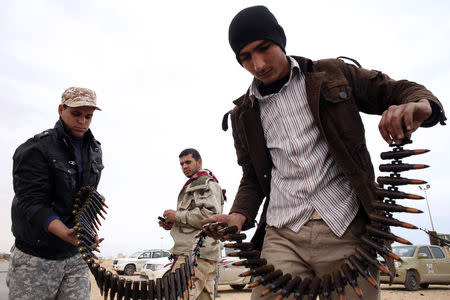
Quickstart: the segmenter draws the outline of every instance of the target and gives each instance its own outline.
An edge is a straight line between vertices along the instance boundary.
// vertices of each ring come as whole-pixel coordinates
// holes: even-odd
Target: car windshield
[[[401,257],[413,257],[414,254],[416,249],[416,246],[400,246],[398,247],[394,247],[392,248],[393,252]]]
[[[130,258],[134,258],[138,257],[141,253],[142,252],[136,252],[134,253],[129,256]]]

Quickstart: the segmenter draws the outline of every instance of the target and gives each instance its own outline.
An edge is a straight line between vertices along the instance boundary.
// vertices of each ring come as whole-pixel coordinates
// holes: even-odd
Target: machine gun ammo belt
[[[408,140],[401,145],[391,145],[393,149],[380,155],[383,160],[392,160],[387,164],[380,164],[380,172],[389,172],[389,176],[381,176],[376,179],[380,187],[376,190],[377,202],[372,205],[376,213],[369,215],[370,221],[366,228],[366,232],[361,238],[363,245],[355,248],[355,255],[350,255],[338,270],[330,270],[330,273],[321,277],[301,278],[277,269],[265,259],[260,257],[260,252],[256,250],[252,243],[244,242],[246,235],[242,233],[237,233],[237,228],[223,223],[206,224],[196,236],[196,240],[184,263],[178,268],[158,279],[133,281],[113,274],[96,262],[97,258],[90,247],[101,224],[99,217],[104,218],[106,205],[98,193],[91,187],[82,187],[77,195],[73,211],[78,232],[78,249],[94,277],[104,299],[127,299],[188,300],[195,267],[208,232],[214,231],[220,236],[222,241],[231,241],[223,246],[238,250],[229,254],[243,259],[233,264],[246,267],[250,269],[239,276],[260,276],[248,287],[265,286],[262,296],[272,293],[277,293],[276,300],[281,300],[293,295],[293,299],[302,299],[304,295],[312,299],[320,295],[326,299],[330,298],[332,293],[337,293],[340,299],[345,299],[344,287],[348,284],[359,297],[363,298],[364,291],[359,287],[358,280],[366,280],[375,288],[379,289],[379,285],[367,268],[370,265],[374,266],[381,272],[392,277],[395,275],[386,266],[376,259],[377,254],[401,261],[400,257],[391,251],[389,244],[394,241],[405,244],[412,243],[391,233],[390,226],[397,226],[412,229],[418,229],[413,225],[393,218],[393,212],[423,213],[417,209],[403,206],[396,203],[402,199],[424,199],[420,196],[399,191],[397,186],[411,184],[426,184],[423,180],[405,178],[400,176],[401,172],[414,169],[422,169],[429,166],[421,164],[404,164],[401,159],[428,152],[428,150],[404,150],[403,146],[412,142]]]

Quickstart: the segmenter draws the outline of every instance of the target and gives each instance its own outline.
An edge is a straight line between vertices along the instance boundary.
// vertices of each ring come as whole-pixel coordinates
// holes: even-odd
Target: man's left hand
[[[428,99],[422,99],[420,101],[399,105],[392,105],[383,113],[378,127],[383,138],[389,145],[393,142],[400,145],[405,138],[410,138],[412,133],[432,114],[432,109]]]

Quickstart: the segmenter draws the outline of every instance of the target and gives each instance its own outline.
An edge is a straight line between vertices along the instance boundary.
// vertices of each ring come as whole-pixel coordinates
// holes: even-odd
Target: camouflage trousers
[[[214,280],[217,274],[217,262],[215,261],[199,258],[195,270],[195,275],[192,280],[193,286],[189,292],[191,300],[210,300],[215,299],[215,294],[214,290],[215,284]],[[180,267],[181,264],[185,262],[186,255],[179,255],[172,269],[173,270]]]
[[[32,300],[39,299],[84,299],[88,300],[90,297],[90,281],[89,268],[79,254],[63,260],[53,260],[45,259],[27,254],[14,247],[11,255],[8,273],[6,280],[7,285],[9,288],[9,299],[28,299]]]

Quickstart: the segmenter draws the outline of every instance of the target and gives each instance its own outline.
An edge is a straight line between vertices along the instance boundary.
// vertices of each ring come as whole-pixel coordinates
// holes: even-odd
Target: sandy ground
[[[411,292],[406,291],[402,285],[394,285],[390,286],[386,285],[382,285],[381,290],[381,299],[386,300],[417,300],[419,299],[446,300],[450,299],[450,286],[440,286],[442,285],[430,286],[428,289]],[[245,289],[241,291],[236,291],[227,286],[219,286],[219,298],[216,300],[245,300],[250,299],[251,291],[250,289]],[[98,288],[96,286],[92,289],[91,300],[104,300],[100,295]]]
[[[386,284],[381,284],[381,300],[418,300],[416,299],[426,300],[430,299],[435,300],[450,300],[450,285],[432,285],[427,289],[410,292],[405,290],[403,285],[394,285],[390,286]],[[216,300],[245,300],[250,299],[251,289],[245,289],[241,291],[236,291],[228,286],[219,286],[219,298]],[[103,300],[103,296],[100,296],[100,292],[92,275],[91,276],[91,300]],[[111,261],[105,261],[100,264],[107,269],[111,270]],[[140,276],[126,276],[120,275],[128,279],[138,280]]]

